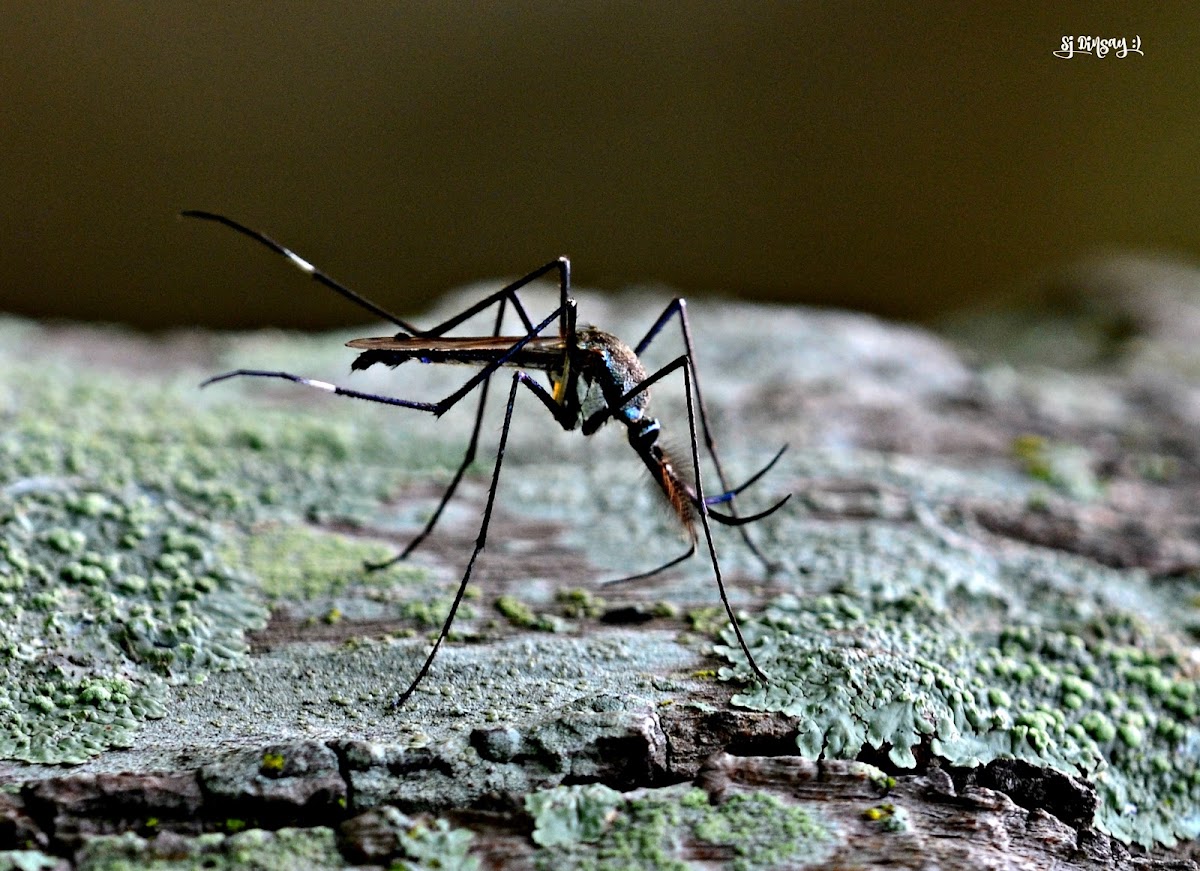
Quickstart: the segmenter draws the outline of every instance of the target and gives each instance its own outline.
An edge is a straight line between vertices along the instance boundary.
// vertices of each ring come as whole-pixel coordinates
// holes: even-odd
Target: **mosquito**
[[[769,679],[755,662],[727,596],[709,521],[738,528],[751,551],[770,569],[770,564],[743,527],[773,514],[789,500],[790,493],[763,512],[739,516],[733,499],[768,473],[786,450],[785,444],[766,465],[739,486],[730,488],[718,456],[694,363],[695,354],[684,298],[674,298],[634,348],[594,326],[577,325],[577,304],[570,294],[570,261],[565,257],[557,258],[491,294],[429,330],[420,329],[351,290],[273,239],[223,215],[188,209],[181,216],[219,223],[271,249],[322,285],[400,329],[394,336],[354,339],[346,345],[359,352],[350,369],[355,372],[379,364],[394,368],[408,361],[473,365],[478,370],[457,390],[435,403],[363,392],[286,372],[240,369],[209,378],[201,386],[241,377],[281,379],[341,396],[405,408],[440,416],[481,387],[472,432],[462,461],[426,525],[404,549],[387,561],[367,565],[368,569],[382,569],[408,557],[430,535],[476,455],[491,377],[502,367],[514,367],[480,529],[450,610],[437,638],[417,674],[392,704],[402,708],[424,679],[449,632],[478,558],[485,546],[516,399],[523,385],[567,432],[577,429],[589,437],[611,418],[626,426],[628,441],[673,510],[689,541],[688,551],[654,569],[608,583],[642,580],[693,557],[699,542],[698,523],[701,528],[722,603],[741,647],[755,675],[765,683]],[[647,413],[650,387],[676,371],[682,373],[689,430],[691,479],[660,444],[660,422]],[[649,375],[638,358],[673,317],[678,319],[686,352]],[[539,323],[532,322],[517,293],[522,287],[556,272],[560,305]],[[490,336],[446,336],[447,332],[494,305],[497,311]],[[696,419],[698,412],[705,445],[722,487],[720,495],[704,495]],[[524,327],[524,335],[500,335],[506,306],[511,305]],[[529,373],[542,372],[549,378],[549,389]],[[728,503],[728,514],[709,506]],[[557,336],[544,334],[557,321]]]

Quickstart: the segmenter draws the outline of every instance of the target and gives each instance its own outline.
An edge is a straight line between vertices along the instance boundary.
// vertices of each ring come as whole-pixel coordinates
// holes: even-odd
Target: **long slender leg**
[[[560,335],[565,335],[565,314],[569,298],[570,280],[570,263],[567,257],[559,257],[536,269],[472,305],[462,312],[426,331],[419,331],[414,335],[423,336],[440,336],[489,306],[505,298],[511,300],[527,331],[533,329],[532,323],[518,297],[516,291],[554,270],[558,270],[560,295]]]
[[[686,301],[678,296],[670,303],[634,350],[640,356],[672,317],[678,315],[686,354],[692,362],[692,374],[701,427],[706,449],[712,459],[723,493],[736,492],[730,488],[716,448],[716,442],[711,432],[708,413],[695,365],[696,355],[686,311]],[[751,551],[769,571],[775,566],[761,551],[743,525],[739,532]],[[730,516],[737,517],[736,508],[731,497],[729,508]]]
[[[695,484],[700,517],[720,595],[740,646],[745,654],[754,673],[765,682],[770,681],[755,661],[744,638],[738,621],[731,607],[725,588],[708,519],[708,509],[704,500],[695,415],[692,399],[693,366],[690,355],[683,368],[692,458],[695,465]]]
[[[310,276],[314,280],[368,311],[395,324],[414,336],[439,336],[493,304],[505,299],[511,301],[526,330],[533,330],[533,324],[516,294],[518,289],[554,270],[559,272],[560,304],[564,306],[569,297],[570,277],[570,263],[566,257],[560,257],[542,266],[474,304],[466,310],[429,330],[421,330],[350,289],[272,238],[223,215],[200,210],[183,210],[180,215],[219,223],[261,244],[285,258],[294,266]],[[566,335],[565,312],[560,327],[560,334]]]
[[[492,335],[500,336],[506,303],[511,302],[527,331],[537,332],[517,294],[518,290],[551,271],[557,270],[559,278],[560,302],[560,335],[573,342],[574,312],[568,305],[570,282],[570,264],[568,258],[560,257],[527,274],[429,330],[421,330],[378,306],[321,271],[308,261],[266,235],[220,214],[195,210],[181,212],[185,216],[219,223],[263,245],[281,256],[315,280],[358,305],[416,335],[435,337],[443,334],[493,304],[497,305],[497,315]],[[398,555],[382,563],[368,565],[368,569],[381,569],[405,558],[426,539],[438,521],[446,505],[455,492],[467,468],[475,457],[490,379],[490,370],[482,380],[482,389],[470,440],[464,458],[425,527]],[[344,395],[356,395],[323,382],[291,376],[286,373],[272,373],[277,376]],[[234,374],[264,376],[269,373],[242,371]],[[383,402],[380,397],[357,396]],[[227,375],[205,382],[210,383]]]
[[[509,294],[529,332],[524,339],[479,373],[458,392],[464,394],[472,388],[472,381],[479,381],[482,375],[482,392],[466,454],[436,509],[424,528],[401,553],[382,563],[367,565],[368,570],[385,568],[407,557],[431,532],[457,488],[476,453],[491,374],[527,342],[542,331],[557,316],[560,322],[560,335],[564,335],[567,346],[573,346],[576,326],[576,304],[569,296],[569,261],[565,258],[559,258],[493,295],[498,302],[498,312],[492,335],[500,335],[506,297],[502,294]],[[515,292],[519,287],[557,266],[560,270],[560,294],[562,303],[559,309],[536,327],[531,326]],[[551,409],[565,429],[574,423],[560,416],[561,409],[556,402]],[[465,319],[476,312],[470,309],[451,320]],[[443,324],[433,329],[442,330],[451,328]]]
[[[210,378],[202,383],[202,387],[235,377],[264,377],[284,379],[306,386],[344,396],[428,412],[440,417],[477,386],[483,385],[472,433],[465,456],[433,515],[419,535],[398,555],[382,563],[367,565],[368,570],[382,569],[406,557],[429,535],[476,453],[491,375],[533,338],[557,318],[565,319],[565,329],[573,332],[575,321],[575,302],[569,299],[565,313],[558,309],[507,350],[478,372],[458,390],[436,403],[422,402],[357,391],[326,382],[284,372],[242,369]],[[551,400],[553,413],[565,429],[573,422],[566,421],[559,406]],[[503,317],[504,301],[501,297],[494,331],[499,332]]]
[[[475,562],[485,545],[510,427],[518,387],[523,384],[531,390],[556,417],[560,416],[560,408],[543,387],[523,372],[517,371],[513,376],[502,427],[492,476],[479,533],[475,545],[449,612],[437,639],[420,669],[407,688],[400,695],[392,705],[396,708],[402,707],[412,695],[429,670],[443,641],[447,637],[470,580]]]
[[[552,322],[557,319],[573,324],[575,319],[575,301],[568,299],[567,304],[551,313],[547,318],[533,328],[521,339],[479,371],[458,390],[438,403],[439,410],[434,413],[439,417],[499,368],[507,363],[530,341],[538,335]]]
[[[723,493],[706,497],[706,504],[713,505],[729,501],[750,487],[766,474],[778,461],[789,445],[785,444],[773,457],[773,458],[743,483]]]
[[[402,319],[363,297],[318,269],[312,264],[264,234],[248,227],[223,215],[199,210],[183,210],[181,216],[216,222],[252,239],[286,258],[296,267],[307,274],[314,280],[363,308],[411,333],[417,332],[416,328]]]
[[[432,413],[437,417],[441,416],[509,360],[561,314],[556,311],[480,370],[455,392],[434,403],[403,399],[349,389],[327,382],[278,371],[240,369],[210,378],[201,383],[201,387],[237,377],[258,377],[282,379],[338,395]]]
[[[614,586],[642,580],[655,576],[668,569],[689,559],[695,554],[696,546],[693,542],[686,552],[653,569],[633,575],[606,580],[600,583],[602,587]]]
[[[327,382],[279,371],[239,369],[209,378],[200,384],[201,389],[222,381],[240,377],[277,378],[342,396],[438,414],[440,403],[434,403],[401,399],[384,395],[368,393],[346,388]]]
[[[446,506],[455,493],[467,469],[475,459],[490,383],[490,376],[482,381],[480,399],[467,449],[461,462],[435,510],[419,534],[411,540],[403,550],[389,559],[378,563],[367,563],[367,569],[372,571],[384,569],[407,558],[431,533],[441,516]],[[506,301],[502,298],[497,308],[497,315],[493,330],[493,335],[500,336]]]

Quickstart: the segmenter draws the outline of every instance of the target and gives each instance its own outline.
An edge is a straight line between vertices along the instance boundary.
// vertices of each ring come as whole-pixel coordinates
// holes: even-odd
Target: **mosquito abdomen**
[[[695,524],[695,508],[693,502],[694,497],[691,486],[676,472],[669,456],[661,450],[659,483],[667,500],[687,531],[693,544],[697,539]]]
[[[696,542],[695,517],[695,497],[693,489],[677,469],[669,454],[658,443],[661,430],[658,421],[652,418],[641,418],[628,423],[628,437],[631,445],[645,464],[692,541]]]

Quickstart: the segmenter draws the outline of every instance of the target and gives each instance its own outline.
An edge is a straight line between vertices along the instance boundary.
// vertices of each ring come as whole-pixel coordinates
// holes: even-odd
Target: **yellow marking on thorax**
[[[557,404],[562,405],[564,401],[567,385],[569,380],[570,360],[569,354],[564,354],[564,361],[560,378],[554,383],[553,398]]]

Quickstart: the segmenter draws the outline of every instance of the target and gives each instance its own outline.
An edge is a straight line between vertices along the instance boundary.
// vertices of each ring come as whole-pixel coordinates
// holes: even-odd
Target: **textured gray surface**
[[[465,612],[422,688],[401,712],[387,707],[419,665],[477,533],[489,467],[487,447],[439,531],[405,568],[369,576],[360,566],[419,530],[464,442],[471,413],[458,408],[439,421],[261,381],[222,384],[200,393],[202,375],[238,366],[277,368],[410,398],[436,398],[451,391],[468,371],[411,366],[346,378],[350,336],[178,336],[172,343],[133,339],[117,332],[5,324],[6,486],[17,511],[51,480],[73,494],[134,489],[204,520],[194,552],[245,574],[243,595],[272,613],[237,668],[212,671],[213,657],[169,680],[163,716],[133,724],[131,747],[103,749],[73,768],[6,761],[8,843],[67,853],[95,832],[228,831],[242,825],[320,824],[395,804],[406,813],[448,814],[476,833],[475,854],[492,863],[522,839],[523,797],[536,791],[596,780],[620,790],[695,778],[708,754],[814,754],[863,758],[890,767],[911,823],[891,859],[903,864],[973,826],[1002,826],[1007,845],[992,844],[986,867],[1070,856],[1083,868],[1125,861],[1125,848],[1093,827],[1167,844],[1191,831],[1196,712],[1189,664],[1197,624],[1199,386],[1178,355],[1154,357],[1150,326],[1131,345],[1131,370],[970,366],[942,340],[858,315],[704,304],[691,309],[701,377],[722,456],[738,481],[783,444],[792,446],[771,473],[743,500],[748,511],[795,494],[783,511],[753,528],[777,568],[764,572],[734,533],[718,529],[718,549],[735,605],[754,623],[774,600],[808,602],[807,643],[833,657],[854,649],[889,665],[878,708],[853,714],[868,721],[900,698],[919,698],[925,677],[956,681],[987,698],[995,718],[1025,717],[1021,693],[994,691],[970,658],[960,661],[920,633],[946,623],[982,650],[1024,638],[1035,666],[1053,672],[1053,657],[1040,657],[1038,643],[1077,636],[1089,652],[1124,649],[1123,660],[1095,656],[1087,680],[1098,705],[1132,661],[1145,677],[1145,701],[1087,720],[1101,737],[1135,725],[1151,759],[1165,759],[1162,786],[1125,773],[1120,752],[1105,757],[1109,789],[1090,786],[1099,767],[1075,770],[1074,798],[1031,786],[1060,777],[1079,760],[1067,752],[1013,752],[1028,769],[1004,769],[994,740],[931,793],[922,778],[971,759],[951,750],[933,712],[917,706],[910,754],[867,723],[865,739],[837,723],[837,700],[802,716],[818,667],[772,660],[773,690],[787,705],[759,703],[745,685],[715,679],[719,603],[708,564],[699,557],[658,579],[613,588],[598,581],[655,565],[683,548],[670,516],[619,432],[563,433],[530,397],[520,396],[495,517]],[[636,342],[668,300],[630,296],[597,302],[581,294],[581,316]],[[860,823],[848,819],[891,822],[885,792],[824,812],[837,851]],[[914,636],[900,620],[876,630],[893,660],[877,656],[855,621],[897,608],[929,615]],[[655,389],[652,407],[681,453],[687,422],[678,385]],[[795,798],[768,762],[728,763]],[[680,353],[673,326],[646,356],[658,366]],[[494,604],[514,596],[534,620],[505,618]],[[1052,696],[1082,719],[1093,696]],[[1131,824],[1115,824],[1111,795],[1126,794]],[[99,657],[136,683],[147,666]],[[496,436],[498,401],[485,425],[485,446]],[[1034,716],[1016,741],[1053,725]]]

